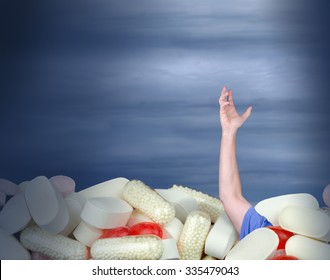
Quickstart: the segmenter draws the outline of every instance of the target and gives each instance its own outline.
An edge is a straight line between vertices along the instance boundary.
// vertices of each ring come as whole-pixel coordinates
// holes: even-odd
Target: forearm
[[[231,130],[222,132],[222,136],[220,149],[219,172],[219,191],[220,197],[223,201],[234,197],[238,198],[242,198],[242,194],[240,178],[238,169],[238,165],[236,155],[236,132],[238,132],[235,129]]]

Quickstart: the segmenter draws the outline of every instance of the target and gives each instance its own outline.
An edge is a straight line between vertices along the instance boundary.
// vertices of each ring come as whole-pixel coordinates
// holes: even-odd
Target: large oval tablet
[[[4,206],[6,202],[7,196],[1,189],[0,191],[0,208]]]
[[[12,234],[20,231],[28,225],[32,219],[28,208],[26,202],[24,193],[20,192],[14,196],[9,199],[0,213],[0,227],[4,229],[7,233]]]
[[[253,231],[242,239],[230,250],[225,259],[228,260],[265,260],[271,258],[275,253],[279,243],[279,238],[275,232],[267,228],[260,228]]]
[[[30,253],[25,249],[17,239],[0,228],[0,249],[1,247],[0,254],[0,260],[27,260],[31,259]]]
[[[11,196],[12,196],[18,193],[19,189],[18,185],[6,179],[0,178],[0,190],[3,191],[6,195]]]
[[[238,235],[234,227],[226,214],[222,213],[219,217],[216,222],[211,229],[207,237],[205,245],[205,254],[215,257],[219,259],[224,259],[227,254],[234,245],[238,239]]]
[[[295,256],[299,259],[304,260],[330,260],[330,244],[303,236],[299,235],[295,235],[290,238],[286,243],[285,251],[289,255]]]
[[[320,208],[319,207],[319,203],[315,197],[307,193],[300,193],[296,194],[291,194],[273,197],[260,201],[255,207],[256,211],[261,215],[267,218],[274,226],[278,226],[279,224],[278,218],[280,214],[283,209],[289,206],[298,206],[316,209]]]
[[[176,190],[172,189],[155,189],[156,192],[160,194],[163,198],[172,204],[175,208],[175,215],[183,224],[190,212],[195,211],[199,209],[196,199],[189,195],[181,191]]]
[[[109,196],[111,197],[122,198],[122,196],[123,190],[126,184],[129,180],[125,178],[120,177],[118,178],[112,179],[98,184],[84,189],[79,192],[80,193],[86,197],[87,199],[93,197],[104,197]]]
[[[69,220],[69,213],[63,197],[60,193],[45,176],[39,176],[30,181],[24,191],[26,200],[27,206],[33,219],[38,225],[52,234],[56,234],[62,231],[66,227]]]
[[[62,175],[58,175],[51,177],[49,180],[54,186],[55,187],[61,192],[64,197],[74,192],[76,184],[74,180],[70,177]]]
[[[330,220],[328,216],[324,213],[318,210],[302,207],[296,207],[292,206],[284,209],[281,213],[279,217],[279,222],[281,227],[294,233],[316,238],[324,236],[329,232],[330,228]]]
[[[118,227],[125,226],[133,210],[133,208],[126,202],[118,198],[112,197],[94,197],[88,199],[82,211],[81,216],[82,220],[87,223],[97,228],[105,229],[106,228],[114,228]]]

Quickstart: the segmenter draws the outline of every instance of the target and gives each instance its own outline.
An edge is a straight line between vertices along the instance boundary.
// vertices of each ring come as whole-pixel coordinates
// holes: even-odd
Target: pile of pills
[[[256,210],[274,225],[253,231],[241,240],[226,213],[219,199],[189,187],[174,185],[167,189],[153,189],[141,181],[122,178],[115,178],[76,192],[74,179],[66,176],[59,175],[50,178],[39,176],[30,181],[23,182],[18,185],[6,179],[0,179],[0,259],[40,259],[79,260],[83,259],[140,260],[174,259],[189,260],[204,260],[217,259],[221,260],[304,259],[330,259],[330,184],[323,191],[323,199],[327,207],[320,207],[317,199],[308,193],[289,194],[265,199],[255,205]]]

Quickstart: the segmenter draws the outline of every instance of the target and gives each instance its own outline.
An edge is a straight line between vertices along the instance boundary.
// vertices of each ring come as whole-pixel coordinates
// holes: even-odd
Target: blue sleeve
[[[258,213],[253,206],[251,206],[246,213],[243,220],[240,233],[240,239],[242,239],[247,235],[254,230],[259,228],[268,226],[272,226],[272,224],[263,216]]]

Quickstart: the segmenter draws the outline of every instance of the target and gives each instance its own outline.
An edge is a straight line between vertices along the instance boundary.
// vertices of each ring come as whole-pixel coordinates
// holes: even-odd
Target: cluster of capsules
[[[159,259],[202,260],[217,259],[221,260],[304,259],[330,259],[330,211],[328,207],[320,207],[315,197],[306,193],[290,194],[266,199],[255,205],[256,210],[274,225],[253,231],[241,240],[238,239],[238,234],[225,212],[221,200],[189,187],[174,185],[167,189],[153,189],[141,181],[116,178],[90,187],[78,192],[75,191],[75,182],[70,177],[58,175],[51,178],[40,176],[17,185],[5,179],[0,179],[0,252],[0,259],[48,259],[71,260],[98,259],[129,260],[155,260]],[[330,205],[330,184],[325,189],[323,195],[326,206]]]

